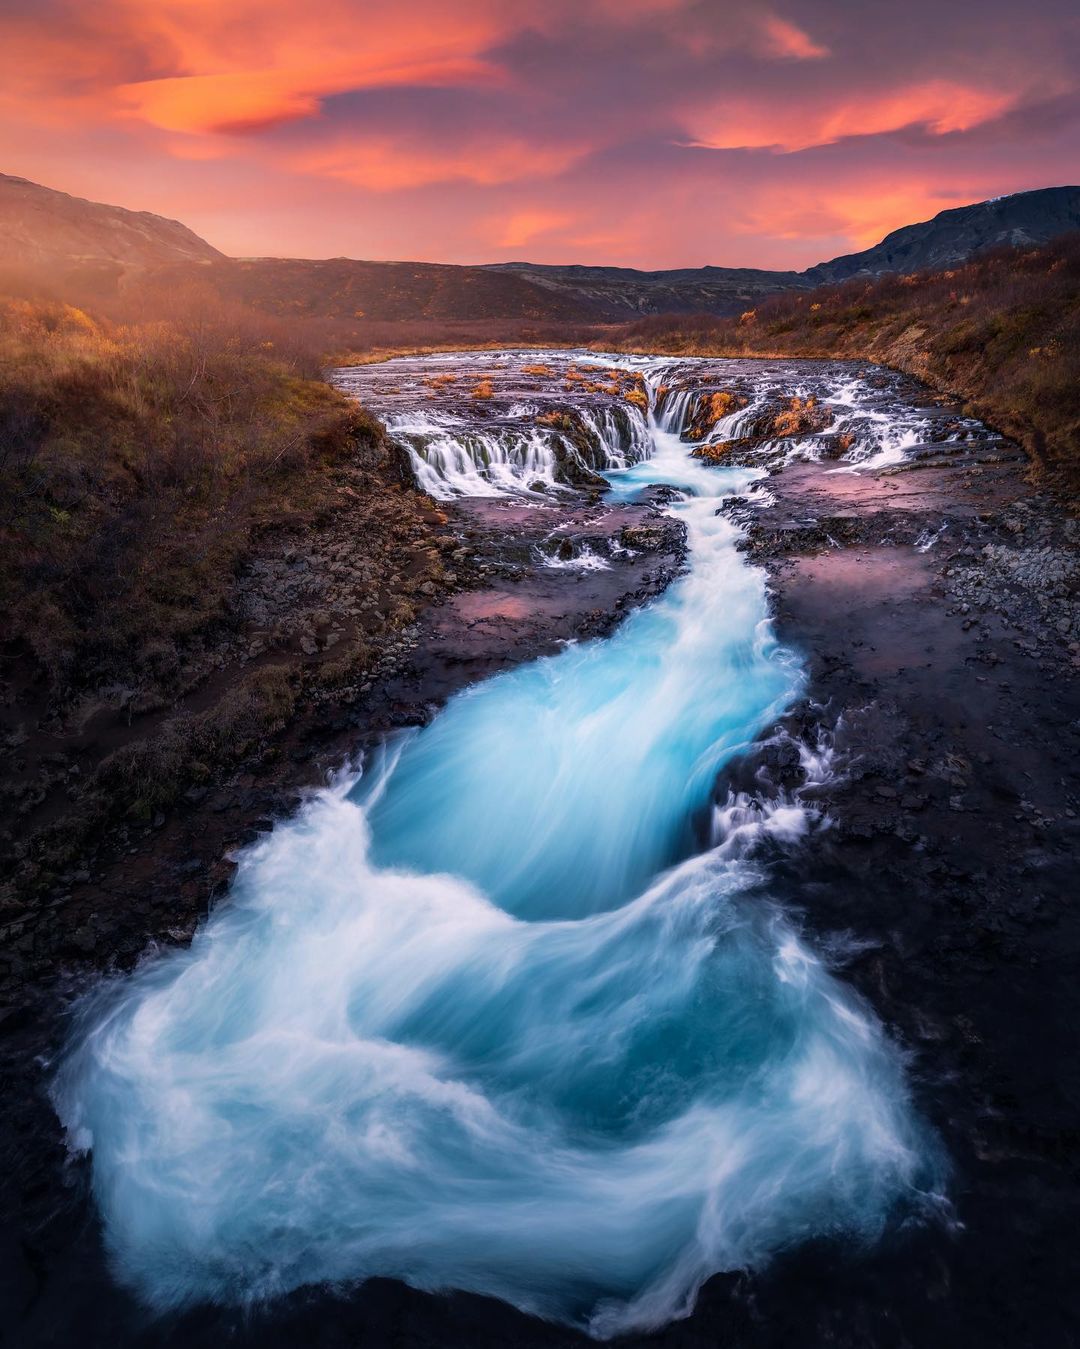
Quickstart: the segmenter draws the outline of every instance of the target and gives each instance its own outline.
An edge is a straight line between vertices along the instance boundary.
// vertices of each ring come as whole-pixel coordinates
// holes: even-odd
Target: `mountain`
[[[984,250],[1002,245],[1031,246],[1045,243],[1063,234],[1080,230],[1080,186],[1063,186],[1019,193],[941,212],[928,221],[903,227],[887,235],[879,244],[863,252],[842,256],[809,269],[803,275],[814,284],[827,284],[860,275],[877,276],[885,273],[940,269],[953,266]]]
[[[836,282],[855,276],[938,269],[955,265],[983,250],[1000,245],[1037,245],[1080,228],[1080,187],[1056,187],[1020,193],[941,212],[931,220],[897,229],[872,248],[825,262],[800,273],[716,267],[650,272],[604,266],[554,266],[519,262],[489,265],[490,270],[511,271],[587,306],[596,318],[621,319],[656,313],[708,312],[723,316],[750,307],[765,295]]]
[[[228,258],[183,225],[157,215],[90,202],[13,177],[0,174],[0,271],[22,268],[61,286],[77,283],[113,293],[148,275],[171,284],[195,276],[229,297],[278,315],[373,321],[432,320],[538,320],[585,323],[620,321],[657,313],[737,313],[778,292],[805,289],[849,278],[950,267],[982,250],[1002,244],[1035,245],[1080,228],[1080,187],[1056,187],[1016,194],[942,212],[929,221],[900,228],[872,248],[796,272],[710,266],[662,271],[583,265],[563,266],[515,262],[472,266],[335,259]]]
[[[287,316],[394,321],[413,319],[461,320],[510,319],[562,321],[592,320],[595,316],[583,298],[545,288],[523,276],[467,266],[404,262],[371,262],[340,258],[325,260],[256,258],[216,260],[198,273],[221,294],[267,312]]]
[[[515,262],[486,265],[485,271],[513,273],[551,291],[579,300],[595,318],[619,321],[645,314],[705,312],[728,314],[753,306],[760,298],[780,290],[801,289],[816,284],[799,273],[710,266],[662,271],[640,271],[628,268],[574,265],[562,266]]]
[[[64,293],[104,297],[148,278],[167,285],[195,278],[226,296],[279,315],[398,321],[405,319],[495,319],[566,321],[593,320],[593,310],[584,300],[537,285],[527,277],[493,272],[483,268],[427,263],[227,257],[182,224],[155,214],[96,203],[38,185],[21,178],[0,174],[0,272],[19,272]]]
[[[148,212],[131,210],[84,200],[13,176],[0,174],[0,268],[34,271],[117,281],[127,273],[142,272],[170,263],[208,262],[224,256],[183,224]]]

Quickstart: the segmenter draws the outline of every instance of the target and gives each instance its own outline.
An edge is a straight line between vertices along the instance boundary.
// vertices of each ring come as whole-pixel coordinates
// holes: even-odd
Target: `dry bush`
[[[184,713],[169,719],[156,734],[137,740],[104,759],[97,769],[92,787],[107,794],[121,813],[148,820],[157,810],[170,806],[189,783],[210,780],[223,764],[243,758],[257,740],[284,725],[295,703],[295,693],[286,667],[270,665],[250,674],[207,711],[199,714]]]
[[[813,395],[804,400],[796,396],[791,398],[789,406],[777,415],[773,423],[773,431],[775,435],[783,437],[809,433],[823,430],[831,423],[832,415],[829,409],[818,405]]]
[[[572,416],[567,410],[553,410],[539,414],[536,418],[537,425],[553,427],[568,433],[574,429],[574,421]]]
[[[727,391],[717,391],[700,399],[695,408],[691,424],[687,433],[690,440],[702,440],[709,434],[719,421],[747,403],[746,398],[735,395]]]
[[[104,320],[67,304],[0,297],[0,595],[11,635],[22,639],[57,684],[74,679],[89,685],[142,658],[178,668],[184,641],[220,617],[235,558],[261,516],[287,506],[291,494],[308,492],[321,467],[350,448],[361,414],[326,385],[311,378],[319,359],[252,315],[212,299],[175,294],[168,320],[145,313]]]
[[[597,348],[707,356],[789,356],[872,359],[904,369],[967,401],[972,412],[1024,444],[1042,477],[1076,495],[1080,488],[1080,236],[1072,235],[1035,249],[998,249],[941,272],[854,280],[808,292],[778,294],[740,317],[652,316],[627,325],[618,338],[606,334]]]

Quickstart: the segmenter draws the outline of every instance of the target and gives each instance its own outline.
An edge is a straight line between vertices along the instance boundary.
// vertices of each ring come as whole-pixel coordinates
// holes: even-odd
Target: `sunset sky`
[[[774,6],[741,0],[319,0],[0,0],[0,168],[75,194],[178,217],[226,253],[476,261],[605,262],[647,267],[722,265],[802,267],[875,242],[888,230],[968,201],[1034,187],[1080,182],[1080,9],[1075,0],[896,0],[781,0]]]

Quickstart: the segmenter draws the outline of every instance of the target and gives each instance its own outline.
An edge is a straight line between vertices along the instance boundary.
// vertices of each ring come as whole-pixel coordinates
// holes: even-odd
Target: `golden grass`
[[[715,357],[785,357],[870,359],[912,373],[943,392],[965,401],[965,410],[1019,441],[1031,456],[1038,476],[1080,501],[1080,236],[1066,236],[1038,249],[999,249],[943,272],[855,280],[809,292],[779,295],[736,318],[701,316],[656,316],[628,324],[619,338],[605,333],[595,349]]]
[[[319,358],[281,350],[277,333],[231,311],[177,313],[174,318],[127,325],[104,323],[68,305],[0,299],[0,599],[17,636],[57,682],[76,677],[89,684],[142,659],[160,662],[163,643],[172,661],[177,644],[219,619],[235,559],[257,523],[317,499],[323,466],[345,453],[365,415],[316,377]]]

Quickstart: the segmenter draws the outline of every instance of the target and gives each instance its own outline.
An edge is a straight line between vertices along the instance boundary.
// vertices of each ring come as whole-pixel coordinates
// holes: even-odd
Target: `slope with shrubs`
[[[1000,249],[958,267],[938,272],[860,279],[803,293],[776,296],[732,319],[663,317],[642,320],[623,329],[613,345],[620,350],[711,356],[786,356],[871,359],[917,375],[939,391],[961,398],[972,413],[1024,445],[1040,477],[1074,495],[1080,487],[1080,236],[1072,235],[1032,250]]]
[[[0,738],[8,763],[0,794],[0,860],[20,884],[0,897],[0,910],[53,880],[93,831],[123,819],[145,821],[285,722],[313,680],[355,679],[381,638],[413,619],[415,587],[437,571],[437,558],[425,549],[432,505],[404,481],[396,453],[377,423],[321,380],[318,354],[294,343],[287,328],[199,292],[154,302],[150,314],[107,320],[54,300],[0,297],[0,613]],[[354,615],[357,587],[371,586],[367,614],[337,623],[331,659],[315,624],[298,632],[292,611],[302,603],[292,591],[282,599],[286,619],[252,645],[249,565],[267,540],[293,537],[308,548],[331,528],[349,540],[346,569]]]
[[[91,684],[154,662],[147,643],[182,642],[218,614],[234,561],[254,521],[284,507],[291,493],[312,494],[315,469],[347,449],[355,411],[318,379],[318,364],[302,352],[283,350],[228,310],[132,326],[104,325],[69,305],[10,299],[0,305],[0,484],[2,488],[0,594],[14,629],[56,685]]]

